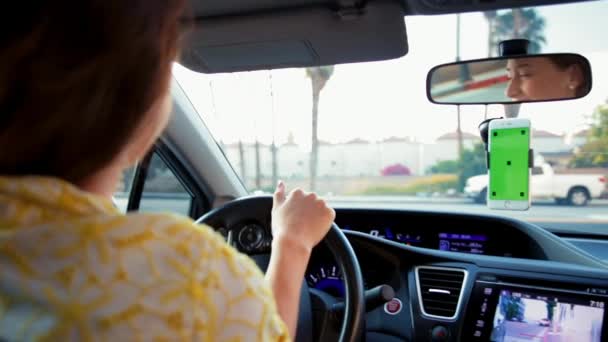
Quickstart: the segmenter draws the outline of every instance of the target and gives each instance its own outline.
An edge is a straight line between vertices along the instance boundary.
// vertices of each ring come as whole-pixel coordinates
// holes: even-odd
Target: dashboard
[[[507,222],[494,222],[489,225],[484,220],[476,221],[469,218],[456,216],[446,217],[429,213],[411,212],[406,215],[402,212],[396,211],[383,211],[377,214],[382,216],[371,215],[368,211],[351,210],[339,210],[336,222],[344,231],[355,231],[369,234],[371,236],[409,246],[452,252],[506,257],[545,258],[540,252],[537,244],[524,233],[516,229]]]
[[[406,246],[443,251],[482,255],[492,255],[508,257],[519,256],[527,256],[542,257],[532,242],[526,239],[524,235],[511,233],[507,239],[503,236],[508,227],[495,225],[492,230],[482,229],[478,227],[463,227],[454,222],[450,225],[443,224],[433,225],[421,225],[411,224],[398,214],[387,212],[383,213],[381,221],[375,216],[371,216],[355,211],[348,214],[339,216],[336,221],[343,231],[363,233],[375,238],[397,243]],[[306,276],[306,280],[311,288],[318,289],[338,298],[342,298],[344,294],[344,288],[341,271],[328,251],[321,247],[316,249],[310,262]],[[369,289],[382,284],[394,285],[394,276],[390,271],[395,268],[395,262],[379,257],[377,253],[371,253],[360,249],[357,253],[363,275],[365,289]]]
[[[478,254],[486,254],[487,248],[489,243],[487,234],[482,233],[474,234],[467,232],[445,232],[441,231],[434,233],[429,233],[425,231],[406,230],[404,231],[396,230],[390,227],[383,227],[376,229],[370,229],[368,233],[372,236],[379,237],[388,240],[402,243],[413,246],[438,249],[444,251],[460,252]],[[353,230],[352,226],[345,226],[341,229],[348,230]]]
[[[586,255],[564,244],[563,240],[546,231],[526,223],[499,218],[448,214],[379,210],[337,209],[337,222],[351,242],[359,260],[366,291],[378,286],[389,285],[395,292],[395,298],[382,306],[367,308],[367,341],[570,341],[595,342],[608,341],[608,274],[605,267],[590,262],[584,267]],[[328,294],[340,300],[345,295],[341,272],[329,252],[321,247],[314,251],[305,280],[312,290]],[[331,341],[335,336],[323,337]]]
[[[529,223],[504,217],[451,213],[372,209],[336,208],[336,222],[343,230],[357,256],[367,294],[390,287],[392,298],[366,305],[366,341],[568,341],[597,342],[608,341],[608,265],[560,237]],[[339,304],[345,296],[342,273],[329,250],[321,243],[313,252],[305,277],[304,291],[310,294],[310,306],[315,315],[314,324],[308,330],[319,334],[309,340],[338,340],[340,316],[318,313]],[[233,215],[226,219],[208,221],[236,248],[250,255],[264,270],[269,261],[271,197],[260,200],[244,200],[234,205],[235,213],[243,212],[243,207],[257,213],[257,217]]]

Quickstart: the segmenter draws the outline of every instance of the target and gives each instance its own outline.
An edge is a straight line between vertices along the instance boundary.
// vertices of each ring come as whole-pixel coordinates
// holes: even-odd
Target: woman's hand
[[[308,194],[298,189],[286,194],[284,184],[280,181],[274,195],[274,202],[272,212],[272,229],[273,237],[271,257],[266,276],[275,298],[279,314],[288,327],[291,337],[295,340],[300,297],[300,293],[309,258],[313,247],[319,243],[328,232],[335,217],[335,211],[327,206],[325,202],[312,193]]]
[[[279,247],[285,244],[292,248],[299,248],[309,252],[322,240],[329,230],[335,218],[335,212],[332,208],[328,207],[325,201],[313,193],[306,193],[299,189],[295,189],[286,195],[285,185],[280,181],[274,194],[274,202],[272,212],[272,223],[273,247]]]

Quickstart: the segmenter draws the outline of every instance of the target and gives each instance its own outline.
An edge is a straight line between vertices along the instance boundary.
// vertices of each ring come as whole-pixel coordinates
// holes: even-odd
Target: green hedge
[[[437,174],[415,180],[403,185],[385,186],[371,186],[362,191],[359,195],[412,195],[423,192],[427,193],[440,192],[445,192],[450,189],[456,189],[458,186],[458,176],[453,174]]]

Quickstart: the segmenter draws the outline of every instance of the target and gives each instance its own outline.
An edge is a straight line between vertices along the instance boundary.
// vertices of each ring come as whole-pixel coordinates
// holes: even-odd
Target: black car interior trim
[[[159,156],[173,173],[184,188],[191,195],[192,199],[189,215],[191,218],[199,217],[204,213],[211,209],[212,198],[211,193],[207,187],[196,180],[192,175],[190,168],[182,162],[183,158],[179,158],[175,150],[170,147],[167,143],[161,140],[155,144],[155,149]]]

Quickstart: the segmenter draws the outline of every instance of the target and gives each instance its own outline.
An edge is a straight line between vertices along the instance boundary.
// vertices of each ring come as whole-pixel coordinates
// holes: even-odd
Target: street
[[[549,329],[548,327],[544,327],[534,323],[528,323],[507,321],[505,322],[506,334],[503,342],[540,341],[544,342],[548,341],[547,336]]]

